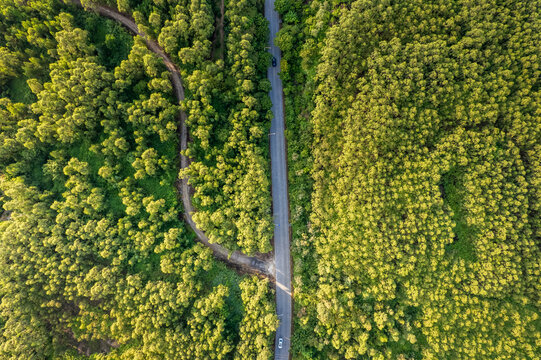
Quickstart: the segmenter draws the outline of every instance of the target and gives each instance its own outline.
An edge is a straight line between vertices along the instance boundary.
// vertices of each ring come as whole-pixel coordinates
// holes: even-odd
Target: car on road
[[[278,348],[281,349],[282,349],[283,345],[283,339],[281,338],[279,338],[278,343]]]
[[[277,66],[277,60],[274,56],[272,59],[272,66],[275,67]]]

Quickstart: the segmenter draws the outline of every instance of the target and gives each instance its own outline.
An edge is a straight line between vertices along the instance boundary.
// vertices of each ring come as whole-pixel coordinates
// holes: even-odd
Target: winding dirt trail
[[[225,49],[225,45],[224,41],[225,37],[224,25],[225,13],[225,0],[221,0],[220,7],[221,16],[220,21],[218,26],[219,30],[220,41],[220,45],[222,48],[221,58],[223,61]]]
[[[272,261],[265,261],[256,257],[250,257],[238,251],[231,252],[224,247],[218,244],[211,243],[206,235],[197,227],[192,218],[191,214],[194,210],[190,197],[188,179],[186,177],[177,182],[177,189],[181,194],[184,210],[183,216],[185,220],[196,234],[199,241],[208,247],[212,249],[215,257],[221,260],[234,265],[254,271],[272,278],[274,277],[274,265]],[[167,54],[162,49],[157,42],[148,37],[145,33],[141,32],[132,18],[113,9],[97,4],[88,4],[82,5],[80,0],[70,0],[71,2],[88,10],[89,9],[103,16],[114,20],[120,23],[137,36],[143,38],[150,50],[163,59],[165,65],[170,73],[171,80],[176,97],[179,103],[184,100],[185,96],[180,73],[178,69]],[[181,151],[185,151],[187,148],[188,131],[186,123],[186,115],[184,111],[180,111],[178,122],[180,137],[180,143]],[[189,164],[189,159],[181,153],[181,169],[187,168]]]

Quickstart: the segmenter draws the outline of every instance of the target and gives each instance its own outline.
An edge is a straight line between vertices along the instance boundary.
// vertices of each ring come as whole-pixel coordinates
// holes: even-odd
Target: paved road
[[[181,193],[184,209],[184,217],[186,221],[195,233],[200,242],[212,249],[214,256],[222,260],[266,275],[272,277],[273,273],[273,264],[254,257],[247,256],[241,252],[235,251],[232,253],[227,249],[220,245],[211,243],[204,233],[197,227],[193,220],[191,215],[194,210],[191,202],[190,193],[190,188],[186,177],[177,182],[177,189]],[[120,13],[116,10],[108,7],[96,4],[91,4],[91,9],[103,16],[110,18],[120,23],[136,35],[142,37],[145,41],[148,48],[162,59],[169,72],[176,98],[180,102],[184,100],[184,90],[179,70],[156,41],[152,40],[139,30],[135,22],[129,17]],[[186,115],[182,110],[179,115],[178,127],[181,146],[181,150],[187,149],[187,136],[188,130],[186,124]],[[186,168],[189,164],[189,159],[185,156],[181,154],[181,168]],[[77,5],[82,6],[80,0],[70,0]]]
[[[279,17],[274,8],[274,0],[265,0],[265,16],[269,22],[270,32],[270,52],[276,58],[278,66],[268,68],[268,78],[271,82],[272,88],[270,95],[274,117],[271,124],[270,137],[272,194],[273,202],[273,211],[275,226],[274,231],[276,298],[277,312],[280,322],[276,335],[275,359],[289,359],[292,316],[290,244],[288,193],[287,180],[286,151],[284,129],[283,92],[282,83],[278,75],[281,57],[279,48],[274,45],[274,39],[279,29]],[[283,348],[278,349],[279,338],[283,338]]]

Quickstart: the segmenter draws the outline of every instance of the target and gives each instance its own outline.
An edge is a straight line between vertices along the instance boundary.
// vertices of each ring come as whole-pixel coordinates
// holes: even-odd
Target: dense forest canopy
[[[118,24],[72,4],[54,0],[0,1],[0,185],[3,213],[0,225],[0,359],[104,359],[245,359],[270,358],[276,319],[268,281],[254,276],[240,276],[213,259],[211,251],[195,241],[195,237],[181,220],[182,210],[175,187],[178,176],[178,115],[181,107],[189,109],[194,142],[190,157],[222,175],[209,179],[190,171],[201,211],[199,223],[203,224],[208,215],[229,222],[229,231],[211,239],[249,252],[269,250],[270,203],[264,147],[266,111],[268,101],[259,89],[260,74],[264,59],[252,48],[228,46],[221,50],[226,61],[213,58],[214,7],[207,1],[118,1],[118,8],[138,20],[141,30],[158,41],[182,68],[191,95],[186,103],[178,104],[173,95],[169,74],[161,59],[149,50],[141,37],[133,37]],[[266,40],[258,4],[253,2],[227,4],[227,37]],[[197,107],[214,112],[212,136],[203,135],[205,127],[195,121]],[[224,193],[218,204],[205,204],[201,199],[205,190]],[[230,190],[215,187],[213,181],[227,182]],[[239,11],[253,15],[249,20],[239,19]],[[223,169],[217,158],[230,166]],[[242,203],[254,199],[249,208]]]
[[[257,252],[264,253],[271,251],[272,226],[268,152],[268,131],[271,117],[268,93],[271,85],[266,78],[266,70],[269,60],[265,48],[267,40],[267,23],[262,14],[263,1],[227,1],[224,17],[225,27],[228,31],[221,48],[214,50],[214,56],[225,53],[214,62],[203,60],[192,62],[193,71],[187,70],[188,88],[192,97],[184,104],[189,117],[188,122],[194,140],[188,152],[194,160],[186,173],[195,189],[194,202],[199,211],[193,216],[197,224],[204,231],[211,241],[223,244],[232,249],[238,248],[249,254]],[[183,54],[181,49],[179,55],[184,63]]]
[[[365,358],[382,359],[537,359],[541,340],[540,214],[541,100],[541,14],[539,1],[322,1],[280,1],[276,3],[285,23],[277,39],[284,53],[283,70],[286,89],[290,150],[291,207],[294,224],[295,281],[298,319],[294,343],[294,358],[313,359]],[[311,193],[311,206],[304,205]]]
[[[272,224],[267,135],[272,115],[265,72],[269,64],[267,23],[263,15],[263,0],[81,0],[83,8],[68,0],[0,0],[0,359],[270,359],[277,320],[268,279],[238,274],[213,258],[181,219],[183,211],[175,185],[180,177],[190,177],[195,223],[214,242],[252,255],[271,251]],[[520,1],[478,0],[275,0],[283,22],[276,41],[283,53],[280,69],[284,86],[295,298],[295,324],[292,342],[293,359],[538,359],[541,342],[541,6],[540,0]],[[177,103],[167,68],[140,37],[91,11],[98,3],[133,18],[139,30],[159,45],[180,70],[187,99]],[[190,167],[179,171],[179,111],[187,113]]]

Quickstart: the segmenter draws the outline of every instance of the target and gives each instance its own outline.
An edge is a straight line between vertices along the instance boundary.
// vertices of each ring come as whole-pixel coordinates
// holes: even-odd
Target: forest
[[[381,1],[377,0],[315,0],[308,4],[299,0],[276,0],[276,7],[284,21],[277,41],[283,53],[282,64],[288,133],[288,151],[296,318],[292,345],[293,359],[538,359],[541,342],[541,230],[540,225],[541,163],[541,5],[540,1],[452,0]]]
[[[195,241],[195,236],[182,220],[182,206],[175,185],[179,176],[178,113],[183,109],[189,113],[191,167],[186,171],[194,188],[193,200],[198,212],[193,216],[212,241],[250,253],[270,250],[271,225],[266,134],[269,116],[268,84],[262,80],[269,58],[260,51],[268,37],[260,1],[226,1],[222,15],[219,3],[202,0],[171,1],[127,0],[101,2],[134,18],[140,31],[158,42],[181,70],[187,94],[185,102],[179,104],[174,98],[169,74],[161,58],[149,50],[141,37],[135,37],[114,21],[98,16],[91,9],[93,2],[83,1],[86,10],[66,0],[0,0],[0,203],[3,207],[0,224],[0,359],[271,359],[276,321],[272,288],[266,278],[241,274],[214,259],[211,250]]]
[[[0,0],[0,359],[213,359],[256,360],[272,359],[277,324],[272,280],[246,273],[216,260],[183,219],[184,211],[178,188],[179,179],[189,178],[194,221],[212,242],[248,255],[270,254],[273,234],[268,134],[272,115],[266,71],[271,62],[266,48],[269,33],[262,0]],[[274,0],[282,21],[276,41],[282,52],[280,75],[284,85],[293,277],[294,317],[291,356],[294,360],[540,359],[541,331],[541,1],[483,0]],[[97,3],[134,19],[139,32],[156,43],[180,71],[186,100],[177,102],[167,66],[142,38],[93,11]],[[180,169],[179,117],[187,115],[189,167]]]

